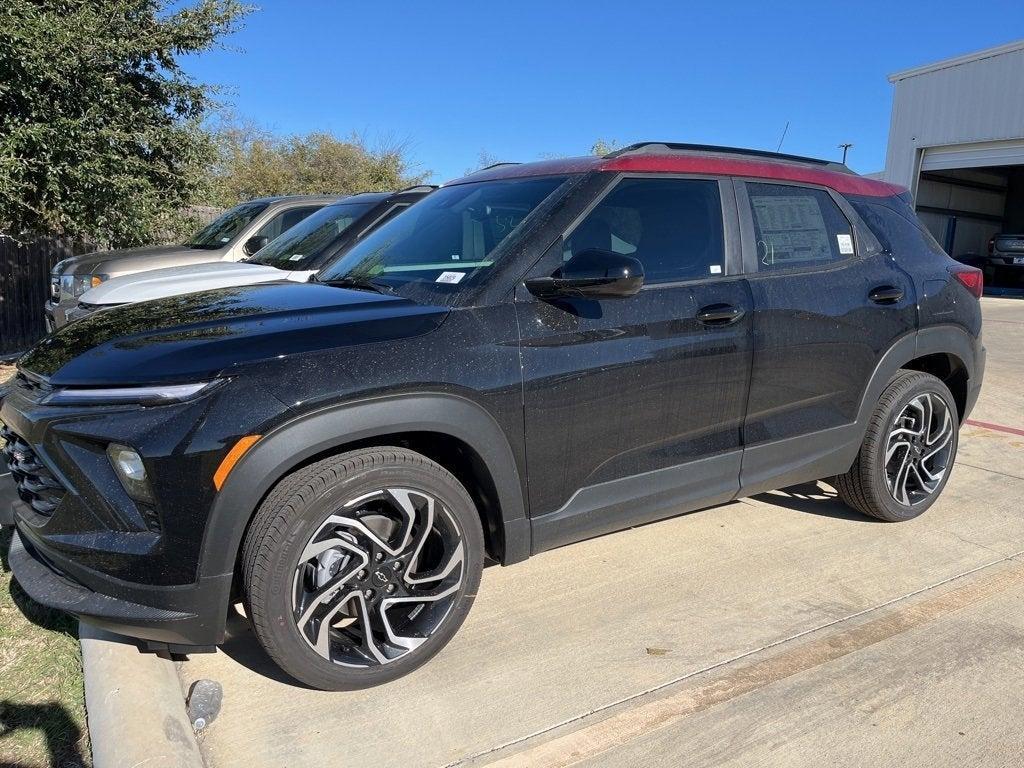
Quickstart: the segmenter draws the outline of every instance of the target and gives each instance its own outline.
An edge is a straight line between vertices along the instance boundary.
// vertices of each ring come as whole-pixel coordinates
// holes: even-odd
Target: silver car
[[[50,332],[68,322],[67,312],[76,306],[81,294],[109,279],[134,273],[167,267],[184,266],[209,262],[234,262],[255,253],[270,241],[324,206],[342,198],[338,196],[284,196],[257,199],[243,203],[227,211],[182,245],[156,246],[91,253],[61,261],[53,268],[50,278],[50,297],[45,306],[47,328]]]

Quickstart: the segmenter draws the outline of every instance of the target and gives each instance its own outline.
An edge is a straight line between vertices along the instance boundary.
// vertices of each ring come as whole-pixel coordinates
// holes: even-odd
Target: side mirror
[[[526,288],[539,298],[572,297],[621,298],[635,295],[642,287],[644,279],[643,267],[639,260],[631,256],[598,249],[588,249],[577,254],[568,261],[552,276],[526,280]]]
[[[258,235],[249,238],[243,245],[243,252],[248,256],[252,256],[268,244],[269,240],[268,236]]]

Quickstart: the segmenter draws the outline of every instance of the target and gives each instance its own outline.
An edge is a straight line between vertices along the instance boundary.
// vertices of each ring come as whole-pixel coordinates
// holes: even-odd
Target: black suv
[[[10,562],[24,589],[39,601],[174,651],[206,650],[223,640],[229,605],[241,598],[260,642],[279,665],[299,680],[326,689],[358,688],[394,679],[424,663],[453,637],[473,602],[485,561],[510,564],[552,547],[800,482],[825,479],[859,512],[893,522],[918,516],[934,502],[950,475],[961,425],[977,399],[983,373],[979,272],[949,259],[919,223],[904,190],[813,159],[691,145],[644,144],[606,156],[494,166],[445,186],[365,237],[309,284],[271,284],[175,297],[99,312],[43,340],[19,362],[19,372],[2,408],[7,460],[19,489]]]

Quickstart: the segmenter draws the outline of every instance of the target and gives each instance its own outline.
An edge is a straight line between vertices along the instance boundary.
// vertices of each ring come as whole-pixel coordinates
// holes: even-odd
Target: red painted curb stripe
[[[964,423],[968,425],[980,427],[992,430],[1004,432],[1016,435],[1024,436],[1024,429],[1012,427],[981,421],[967,419]]]

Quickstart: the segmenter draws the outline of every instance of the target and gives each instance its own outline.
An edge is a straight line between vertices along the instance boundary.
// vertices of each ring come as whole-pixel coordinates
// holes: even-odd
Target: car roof
[[[267,196],[246,201],[251,203],[260,202],[269,204],[298,202],[299,203],[322,203],[326,204],[338,201],[347,196],[343,195],[281,195],[279,196]]]
[[[695,174],[797,182],[825,186],[841,193],[871,196],[892,196],[906,191],[903,187],[857,175],[844,165],[819,159],[740,148],[658,142],[643,142],[603,156],[585,156],[525,163],[499,163],[450,182],[445,186],[479,181],[552,175],[579,174],[593,171],[604,172]]]
[[[399,200],[409,197],[418,199],[437,189],[436,185],[421,184],[395,191],[377,192],[363,192],[355,193],[347,197],[336,200],[331,204],[346,204],[363,202],[376,203],[382,203],[394,200]]]

